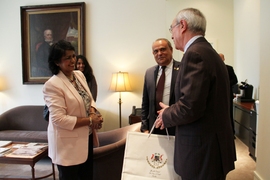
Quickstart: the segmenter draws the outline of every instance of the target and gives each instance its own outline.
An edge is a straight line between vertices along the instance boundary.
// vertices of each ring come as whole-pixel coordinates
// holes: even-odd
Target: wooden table
[[[129,123],[130,125],[136,123],[141,122],[141,116],[132,115],[132,113],[129,117]]]
[[[0,163],[9,164],[18,164],[31,165],[32,177],[33,180],[47,178],[45,177],[53,176],[53,179],[55,180],[55,172],[54,165],[52,162],[52,173],[49,174],[41,177],[35,177],[35,169],[34,167],[37,162],[48,155],[48,146],[45,147],[36,154],[32,156],[18,155],[13,155],[12,152],[13,152],[18,148],[14,148],[14,145],[25,145],[29,143],[23,142],[12,142],[12,144],[5,146],[11,148],[10,150],[5,153],[2,154],[2,156],[0,156]],[[12,179],[10,178],[4,178],[7,179]],[[44,146],[44,143],[43,144]]]

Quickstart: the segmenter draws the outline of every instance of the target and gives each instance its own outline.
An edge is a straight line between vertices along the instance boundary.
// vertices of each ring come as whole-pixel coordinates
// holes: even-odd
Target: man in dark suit
[[[156,107],[156,89],[157,83],[162,73],[162,66],[166,66],[165,71],[165,82],[163,94],[162,101],[168,104],[172,104],[175,102],[174,91],[176,77],[180,68],[180,62],[175,61],[172,57],[173,49],[170,42],[164,38],[160,38],[155,41],[152,45],[152,52],[157,63],[158,64],[148,69],[145,74],[144,80],[144,84],[142,102],[142,119],[141,132],[149,133],[156,119],[157,115],[157,111],[161,109],[161,107]],[[162,130],[158,129],[154,129],[153,133],[158,134],[166,134],[166,130]],[[170,135],[175,135],[175,127],[167,128]]]
[[[37,44],[36,49],[36,57],[37,67],[37,71],[36,75],[39,76],[44,77],[48,77],[52,76],[50,69],[49,71],[48,62],[49,50],[51,45],[53,44],[53,34],[51,29],[45,29],[44,32],[44,41],[41,41],[43,42]]]
[[[230,85],[230,116],[231,122],[233,133],[233,135],[235,135],[235,131],[233,115],[233,101],[234,97],[233,92],[233,86],[237,84],[238,82],[238,80],[233,68],[233,67],[226,64],[225,63],[228,72]],[[224,54],[220,53],[219,54],[219,55],[224,63],[225,60],[225,58]]]
[[[234,163],[236,156],[233,134],[228,132],[232,131],[229,114],[229,79],[226,67],[220,59],[218,53],[214,50],[209,42],[204,38],[206,29],[206,20],[203,14],[199,10],[192,8],[187,8],[179,12],[173,21],[170,29],[176,49],[183,51],[184,55],[181,62],[181,69],[177,77],[175,88],[176,103],[170,106],[160,103],[161,107],[163,108],[160,112],[156,123],[156,127],[164,128],[176,126],[175,141],[174,166],[176,173],[180,175],[183,180],[225,180],[227,173],[235,168]]]

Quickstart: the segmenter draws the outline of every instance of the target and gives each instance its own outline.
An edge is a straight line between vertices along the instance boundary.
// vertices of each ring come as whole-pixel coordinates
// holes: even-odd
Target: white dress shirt
[[[173,64],[173,60],[171,60],[170,64],[167,65],[165,69],[165,80],[163,96],[162,102],[165,104],[169,105],[170,95],[170,90],[172,74]],[[159,66],[159,69],[157,79],[156,86],[162,73],[162,66]]]

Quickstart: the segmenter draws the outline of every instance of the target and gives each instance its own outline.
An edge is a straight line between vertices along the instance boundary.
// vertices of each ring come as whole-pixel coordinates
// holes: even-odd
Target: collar
[[[191,44],[197,39],[204,36],[201,35],[197,35],[193,37],[186,43],[184,50],[185,53],[186,51]]]
[[[170,63],[166,66],[166,69],[171,68],[172,68],[173,64],[173,58]],[[159,66],[159,70],[161,70],[162,66]]]

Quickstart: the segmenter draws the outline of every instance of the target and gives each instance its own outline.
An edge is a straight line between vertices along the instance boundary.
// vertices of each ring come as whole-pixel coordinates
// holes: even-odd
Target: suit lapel
[[[173,61],[172,75],[171,80],[170,95],[170,100],[169,104],[174,101],[174,96],[175,98],[174,94],[175,84],[178,72],[179,72],[180,68],[180,63],[176,63],[176,62],[174,59]]]
[[[70,93],[72,93],[76,98],[80,104],[84,104],[81,97],[78,92],[71,84],[68,79],[61,70],[57,76],[63,81],[63,82],[68,89],[69,89]]]
[[[155,100],[156,98],[156,86],[158,73],[159,67],[159,65],[158,65],[154,68],[154,72],[152,77],[153,79],[153,84],[154,85],[150,86],[150,92],[154,92],[152,93],[150,93],[152,97],[150,98]]]
[[[154,76],[155,86],[156,84],[158,74],[159,66],[160,65],[157,65],[154,71]]]

